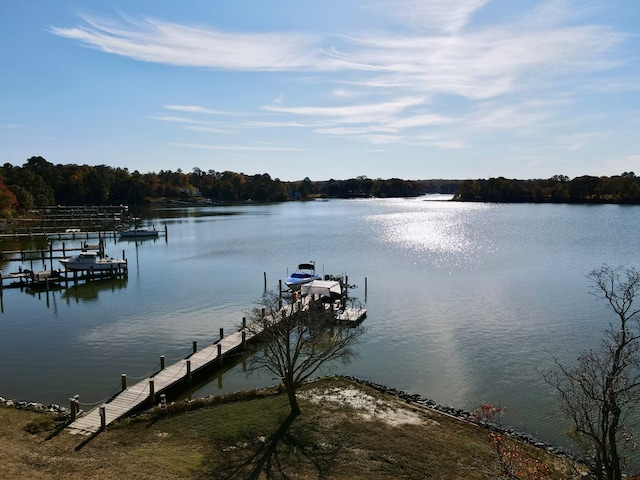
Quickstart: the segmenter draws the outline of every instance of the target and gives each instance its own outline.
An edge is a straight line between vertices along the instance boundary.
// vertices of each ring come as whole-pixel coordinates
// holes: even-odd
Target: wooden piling
[[[224,337],[224,330],[225,329],[221,328],[219,330],[219,338],[221,341]]]
[[[164,370],[165,368],[165,356],[163,355],[161,356],[160,357],[160,370]]]
[[[187,381],[190,385],[192,377],[191,372],[191,360],[187,359],[186,362],[186,375]]]
[[[74,422],[76,419],[78,411],[78,397],[77,395],[75,396],[70,398],[70,406],[71,422]]]
[[[196,353],[197,351],[197,341],[195,340],[193,340],[192,345],[192,349],[193,353]]]
[[[127,376],[124,372],[121,376],[121,387],[122,391],[125,391],[127,388]]]
[[[100,419],[100,430],[104,430],[106,427],[106,417],[105,406],[101,406],[99,407]]]
[[[155,380],[151,379],[149,381],[149,398],[151,405],[154,405],[155,403],[155,388],[154,381]]]

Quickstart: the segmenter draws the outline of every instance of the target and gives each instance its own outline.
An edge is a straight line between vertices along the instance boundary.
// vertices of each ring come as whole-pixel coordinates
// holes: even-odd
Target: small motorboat
[[[59,260],[66,270],[76,271],[91,270],[97,271],[117,269],[127,264],[126,260],[107,257],[100,257],[97,252],[87,251],[82,251],[79,255]]]
[[[291,290],[296,291],[300,290],[301,286],[312,281],[321,279],[322,277],[315,272],[315,265],[314,261],[309,263],[303,263],[298,265],[298,269],[285,279],[285,283]]]

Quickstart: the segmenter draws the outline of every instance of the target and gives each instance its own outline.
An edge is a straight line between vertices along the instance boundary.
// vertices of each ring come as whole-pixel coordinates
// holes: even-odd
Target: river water
[[[602,265],[640,267],[637,240],[640,236],[640,207],[612,206],[456,203],[436,195],[411,199],[338,200],[260,205],[157,208],[143,211],[145,220],[161,229],[166,223],[169,237],[139,242],[109,240],[106,251],[112,256],[129,258],[129,279],[101,282],[47,293],[5,289],[0,316],[0,396],[67,405],[69,397],[77,393],[86,408],[119,389],[121,373],[127,373],[131,382],[158,368],[160,354],[170,363],[188,354],[195,339],[202,346],[217,339],[220,328],[235,329],[248,310],[261,299],[265,276],[270,290],[300,263],[314,260],[320,273],[345,274],[358,287],[351,292],[369,309],[357,359],[347,366],[336,365],[325,373],[347,373],[467,410],[488,402],[508,408],[508,423],[550,442],[565,444],[564,424],[558,420],[555,395],[543,381],[540,372],[553,365],[553,356],[570,365],[581,351],[596,346],[609,321],[614,319],[602,301],[592,296],[586,274]],[[239,365],[191,394],[204,395],[273,384],[271,377],[244,374]],[[0,265],[5,273],[30,265],[10,262]]]

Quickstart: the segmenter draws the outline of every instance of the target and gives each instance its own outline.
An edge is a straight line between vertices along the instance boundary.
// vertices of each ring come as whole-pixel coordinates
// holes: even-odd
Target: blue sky
[[[108,0],[9,0],[3,3],[0,25],[0,164],[22,165],[31,156],[41,155],[51,163],[106,165],[145,172],[209,170],[271,175],[282,180],[368,178],[547,178],[556,175],[616,175],[626,171],[640,172],[640,0],[517,0],[322,0],[217,0]]]

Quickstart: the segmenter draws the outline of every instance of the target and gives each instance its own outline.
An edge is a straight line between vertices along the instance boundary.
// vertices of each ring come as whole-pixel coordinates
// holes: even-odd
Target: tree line
[[[190,172],[163,170],[147,173],[100,165],[53,164],[39,156],[30,157],[21,167],[6,163],[0,169],[0,216],[7,217],[25,214],[34,209],[55,205],[138,205],[162,202],[216,203],[221,202],[276,202],[322,198],[414,197],[431,193],[453,194],[456,201],[512,202],[603,203],[640,204],[640,179],[632,171],[609,177],[582,176],[571,179],[561,174],[548,179],[520,180],[501,177],[475,180],[437,180],[373,179],[364,176],[343,180],[312,181],[308,178],[293,182],[282,181],[266,173],[253,175],[228,171],[202,170],[196,167]]]
[[[632,172],[625,172],[620,175],[611,177],[581,176],[571,179],[563,175],[556,175],[548,179],[518,180],[501,177],[484,180],[463,180],[453,199],[461,201],[473,201],[511,203],[522,202],[541,203],[545,202],[554,203],[605,203],[640,204],[640,178]]]
[[[434,180],[370,179],[364,176],[346,180],[312,181],[308,178],[297,182],[285,182],[266,174],[248,175],[236,172],[194,169],[190,172],[164,170],[149,173],[131,172],[125,168],[115,168],[104,165],[94,166],[70,164],[52,164],[42,157],[30,157],[21,167],[6,163],[0,169],[0,214],[4,216],[22,215],[34,209],[54,205],[138,205],[159,202],[280,202],[290,200],[304,200],[316,197],[348,198],[369,197],[409,197],[422,195],[426,193],[455,193],[459,182],[447,180]]]

